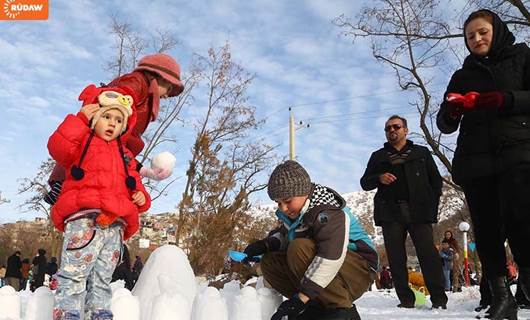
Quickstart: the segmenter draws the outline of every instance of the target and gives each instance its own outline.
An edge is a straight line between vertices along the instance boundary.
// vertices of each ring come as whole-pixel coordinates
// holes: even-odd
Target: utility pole
[[[294,118],[293,116],[291,107],[289,107],[289,159],[291,160],[295,160],[295,131]]]
[[[295,151],[295,131],[304,127],[310,128],[310,124],[304,125],[301,120],[298,127],[295,126],[295,122],[291,107],[289,107],[289,159],[294,161],[296,156]]]

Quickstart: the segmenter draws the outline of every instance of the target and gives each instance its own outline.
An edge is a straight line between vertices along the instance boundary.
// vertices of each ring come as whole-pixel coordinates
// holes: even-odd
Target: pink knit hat
[[[172,90],[167,94],[171,97],[179,95],[183,91],[184,87],[180,79],[180,67],[178,63],[170,56],[166,54],[160,53],[156,53],[158,54],[147,55],[142,58],[135,69],[135,71],[140,70],[149,71],[154,73],[158,75],[168,82],[172,84]]]

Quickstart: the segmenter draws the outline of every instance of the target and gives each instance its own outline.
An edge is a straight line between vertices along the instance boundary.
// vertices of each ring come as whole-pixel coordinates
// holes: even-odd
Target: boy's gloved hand
[[[242,262],[247,263],[252,261],[256,261],[253,259],[256,255],[257,256],[261,255],[267,252],[268,250],[265,240],[259,240],[249,244],[245,249],[244,252],[247,256]]]
[[[169,170],[158,168],[152,168],[142,167],[139,172],[143,177],[147,177],[147,178],[159,181],[167,178],[171,175],[171,171]]]
[[[304,302],[299,298],[297,294],[291,298],[281,303],[277,310],[270,319],[273,320],[281,320],[283,316],[288,316],[289,319],[293,319],[300,314],[304,310],[306,306]]]

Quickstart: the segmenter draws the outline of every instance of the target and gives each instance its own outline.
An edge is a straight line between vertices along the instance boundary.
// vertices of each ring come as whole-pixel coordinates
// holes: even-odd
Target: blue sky
[[[22,213],[17,207],[26,196],[17,195],[20,178],[34,176],[40,163],[48,156],[46,140],[67,113],[76,112],[80,106],[76,97],[87,84],[109,81],[112,75],[102,67],[115,54],[112,45],[112,37],[109,32],[112,14],[127,21],[138,31],[147,36],[159,29],[168,29],[181,43],[170,52],[181,64],[184,76],[194,52],[205,56],[209,47],[219,47],[229,40],[234,60],[256,77],[248,93],[259,118],[267,118],[267,122],[255,136],[272,144],[281,144],[277,152],[280,157],[288,155],[288,107],[292,105],[296,122],[301,120],[311,125],[296,132],[297,160],[307,168],[314,181],[331,186],[340,192],[360,190],[359,181],[371,152],[380,147],[384,141],[383,126],[388,116],[397,113],[409,118],[411,131],[417,131],[418,118],[408,102],[412,95],[398,91],[392,69],[376,63],[367,42],[360,40],[352,46],[351,39],[340,36],[340,29],[330,21],[342,13],[352,17],[356,15],[363,1],[271,1],[267,0],[251,1],[128,1],[125,9],[118,1],[76,1],[54,0],[51,4],[49,20],[26,22],[0,21],[0,100],[3,113],[0,129],[0,192],[12,202],[0,206],[0,222],[34,218],[34,213]],[[174,176],[183,176],[190,151],[191,126],[190,121],[173,129],[179,140],[176,146],[161,147],[159,151],[170,150],[178,156]],[[169,190],[169,195],[156,201],[151,212],[172,211],[181,198],[183,178]],[[441,94],[450,74],[441,73],[432,80],[440,85]],[[264,191],[254,197],[256,203],[269,203]],[[185,112],[190,118],[201,112],[193,107]]]

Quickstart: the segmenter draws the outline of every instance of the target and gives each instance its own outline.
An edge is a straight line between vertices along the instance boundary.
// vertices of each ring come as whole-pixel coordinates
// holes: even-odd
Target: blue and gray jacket
[[[309,197],[296,220],[289,219],[286,214],[278,210],[275,215],[283,222],[281,227],[271,232],[267,239],[267,245],[270,251],[286,250],[290,240],[297,238],[309,238],[315,241],[317,250],[315,257],[305,273],[304,277],[301,282],[301,291],[311,298],[316,297],[334,278],[343,264],[348,251],[352,251],[366,259],[369,267],[375,271],[378,267],[378,257],[374,244],[357,219],[346,205],[346,201],[336,192],[330,188],[316,184],[314,184]]]

